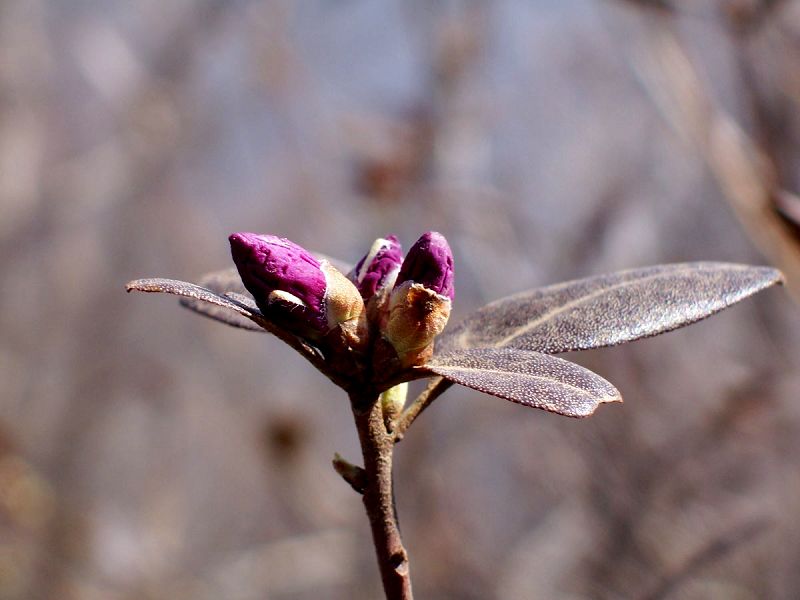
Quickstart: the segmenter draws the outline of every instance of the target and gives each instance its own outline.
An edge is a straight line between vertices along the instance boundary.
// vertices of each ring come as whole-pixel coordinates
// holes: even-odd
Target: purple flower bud
[[[448,298],[452,301],[454,297],[453,272],[453,258],[451,250],[444,236],[437,232],[430,231],[424,234],[410,249],[403,263],[395,285],[400,286],[408,280],[422,285],[426,288]]]
[[[369,251],[358,263],[350,275],[365,301],[372,297],[378,292],[386,288],[391,289],[403,262],[403,255],[401,246],[396,236],[390,235],[385,238],[378,238],[372,245]]]
[[[275,236],[250,233],[234,233],[229,238],[233,258],[244,285],[253,296],[260,310],[267,316],[278,316],[293,328],[309,327],[313,330],[323,332],[329,330],[325,312],[325,297],[327,285],[321,262],[303,248],[286,239]]]
[[[407,367],[424,364],[432,354],[435,339],[443,330],[449,318],[454,293],[453,278],[453,257],[445,238],[437,232],[427,232],[409,250],[390,295],[385,318],[381,321],[380,328],[383,338],[391,344],[402,366]]]
[[[306,250],[286,239],[274,236],[249,233],[235,233],[229,237],[233,258],[245,287],[251,292],[258,307],[266,317],[287,330],[316,342],[323,342],[325,346],[362,350],[368,344],[368,331],[363,301],[356,286],[326,260],[319,260]]]

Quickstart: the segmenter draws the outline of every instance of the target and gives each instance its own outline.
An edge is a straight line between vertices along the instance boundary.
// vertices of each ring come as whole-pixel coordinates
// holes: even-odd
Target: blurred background
[[[190,280],[230,264],[227,234],[241,230],[273,233],[354,262],[376,237],[395,231],[407,247],[426,229],[441,230],[455,249],[458,294],[453,321],[493,298],[556,281],[656,263],[706,259],[773,265],[785,270],[789,282],[691,328],[621,347],[568,356],[613,381],[627,400],[583,421],[562,418],[455,387],[423,415],[397,450],[397,502],[419,599],[796,598],[800,587],[800,326],[798,318],[800,190],[800,3],[792,0],[503,0],[494,2],[394,0],[258,1],[250,0],[2,0],[0,12],[0,600],[381,598],[381,588],[361,501],[329,467],[335,450],[356,461],[359,451],[346,396],[275,338],[223,327],[180,308],[172,297],[124,294],[125,281],[150,275]]]

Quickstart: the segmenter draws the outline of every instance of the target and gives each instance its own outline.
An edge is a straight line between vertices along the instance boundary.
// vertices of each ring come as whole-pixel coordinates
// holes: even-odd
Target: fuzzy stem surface
[[[362,450],[366,483],[363,493],[363,502],[370,522],[377,559],[387,600],[413,600],[408,555],[402,543],[394,502],[392,468],[394,437],[386,429],[381,402],[378,394],[367,394],[351,393],[351,402]]]

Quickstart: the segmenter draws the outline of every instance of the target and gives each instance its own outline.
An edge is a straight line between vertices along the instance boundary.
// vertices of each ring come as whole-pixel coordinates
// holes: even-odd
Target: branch
[[[437,398],[453,385],[452,382],[448,381],[441,377],[437,377],[432,379],[428,386],[403,413],[396,423],[393,433],[395,442],[401,441],[409,427],[424,410]]]
[[[359,494],[363,494],[367,486],[368,477],[364,469],[347,461],[337,453],[335,453],[332,463],[335,471]]]
[[[366,484],[363,490],[363,501],[370,523],[377,557],[387,600],[413,600],[408,555],[402,543],[394,503],[392,473],[392,457],[395,439],[386,430],[381,402],[377,394],[353,393],[350,397],[363,455],[364,463],[363,473]]]
[[[678,134],[704,160],[736,217],[755,245],[786,274],[787,289],[800,302],[800,241],[793,236],[790,228],[775,211],[773,199],[783,193],[775,164],[768,155],[713,98],[693,64],[669,21],[662,19],[652,22],[653,28],[640,47],[629,57],[634,72],[665,120]]]
[[[765,518],[756,518],[720,535],[701,548],[693,555],[676,571],[669,576],[663,579],[659,585],[641,600],[664,600],[684,582],[704,568],[722,559],[743,544],[753,539],[767,528],[769,524]]]

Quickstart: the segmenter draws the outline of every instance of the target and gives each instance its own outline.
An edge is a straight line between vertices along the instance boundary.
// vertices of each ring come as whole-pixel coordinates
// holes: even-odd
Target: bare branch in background
[[[761,518],[740,525],[722,534],[708,542],[685,561],[683,565],[673,573],[667,576],[663,580],[652,592],[641,598],[641,600],[663,600],[667,598],[693,576],[727,556],[764,533],[770,525],[769,520]]]
[[[786,192],[781,187],[775,163],[758,143],[745,133],[741,126],[714,100],[704,80],[694,67],[669,19],[660,17],[648,21],[648,34],[640,37],[640,42],[628,57],[634,71],[665,119],[674,129],[705,161],[743,227],[757,246],[787,275],[787,285],[796,300],[800,301],[800,240],[776,211],[775,199]]]

